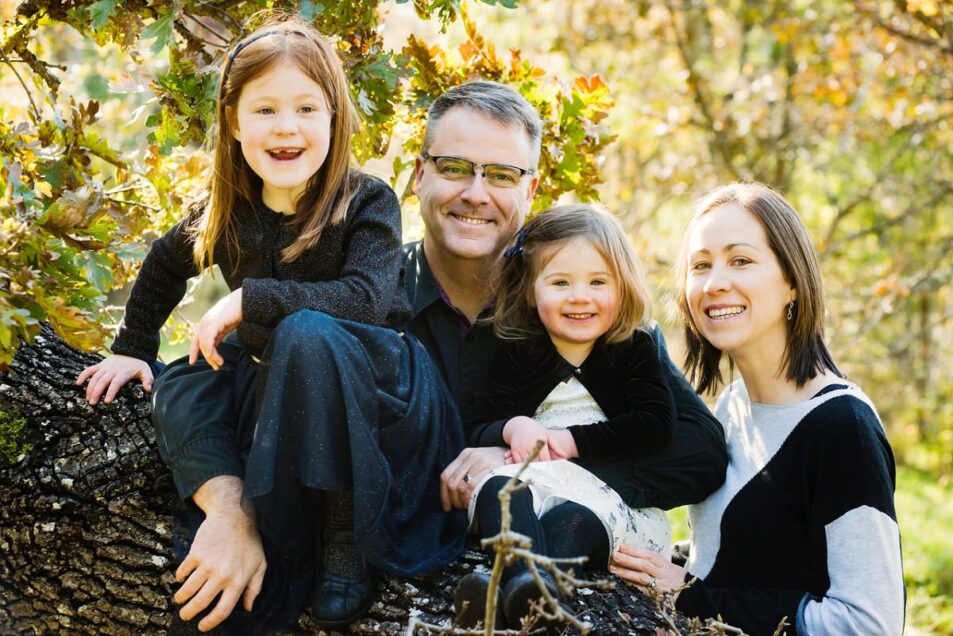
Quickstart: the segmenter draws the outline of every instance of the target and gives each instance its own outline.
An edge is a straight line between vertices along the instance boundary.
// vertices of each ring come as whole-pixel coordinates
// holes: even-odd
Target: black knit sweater
[[[352,176],[360,182],[348,208],[345,221],[325,229],[316,245],[288,264],[281,262],[281,251],[293,243],[298,234],[287,217],[262,205],[240,204],[234,212],[239,258],[232,254],[221,239],[216,246],[216,259],[230,290],[242,288],[242,321],[236,333],[243,347],[258,353],[264,346],[272,330],[284,317],[303,309],[318,310],[336,317],[377,325],[392,326],[404,323],[410,310],[400,284],[401,226],[399,203],[391,188],[377,178],[356,173]],[[190,219],[185,219],[153,243],[133,287],[112,351],[151,362],[157,357],[162,325],[184,296],[188,279],[199,274],[192,257],[193,243],[186,231]]]
[[[469,444],[475,446],[505,446],[502,432],[507,420],[518,415],[533,416],[537,408],[560,382],[575,376],[607,416],[607,421],[567,427],[575,440],[581,462],[637,457],[650,454],[663,446],[670,440],[675,412],[672,394],[663,377],[654,342],[646,332],[638,329],[629,340],[609,345],[598,343],[581,366],[575,367],[563,358],[546,335],[526,340],[511,340],[500,346],[476,406],[471,413],[464,412],[464,425]]]

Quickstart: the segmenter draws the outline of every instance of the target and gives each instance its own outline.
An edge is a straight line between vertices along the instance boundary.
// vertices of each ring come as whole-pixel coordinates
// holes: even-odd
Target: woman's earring
[[[792,299],[788,305],[786,317],[788,321],[792,321],[795,303],[794,299],[793,301]]]

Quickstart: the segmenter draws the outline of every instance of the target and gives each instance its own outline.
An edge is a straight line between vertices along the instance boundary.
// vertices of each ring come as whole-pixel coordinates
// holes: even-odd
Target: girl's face
[[[611,328],[618,315],[619,303],[618,284],[604,258],[588,239],[577,238],[556,249],[536,277],[533,288],[533,298],[540,318],[557,350],[565,359],[580,365],[597,339]]]
[[[328,154],[331,132],[331,112],[322,88],[295,64],[281,62],[245,84],[242,89],[232,120],[233,135],[241,145],[243,155],[251,168],[263,181],[262,200],[270,209],[292,214],[297,197],[304,192],[309,180],[322,166]]]
[[[786,312],[788,303],[795,298],[795,292],[786,280],[777,258],[769,245],[764,228],[755,215],[733,202],[711,210],[694,222],[688,234],[685,294],[692,320],[703,337],[716,348],[729,354],[737,363],[753,357],[777,361],[783,353],[787,340]]]

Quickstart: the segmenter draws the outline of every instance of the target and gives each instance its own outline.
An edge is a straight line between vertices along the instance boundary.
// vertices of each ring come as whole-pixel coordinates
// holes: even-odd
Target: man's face
[[[445,256],[467,259],[496,259],[524,221],[537,185],[536,174],[526,174],[514,185],[504,185],[485,178],[478,167],[472,178],[446,178],[439,173],[432,161],[417,157],[415,190],[420,200],[421,214],[426,230],[424,242],[428,253],[443,251]],[[446,112],[439,120],[428,152],[430,156],[457,157],[479,164],[497,163],[529,169],[531,160],[531,145],[525,130],[518,126],[506,126],[478,111],[457,107]]]

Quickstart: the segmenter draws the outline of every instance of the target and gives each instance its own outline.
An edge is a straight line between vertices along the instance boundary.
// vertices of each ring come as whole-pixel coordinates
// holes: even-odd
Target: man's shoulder
[[[420,277],[420,263],[424,256],[422,250],[422,241],[415,241],[402,245],[402,252],[403,284],[408,295],[413,301],[414,291]]]

